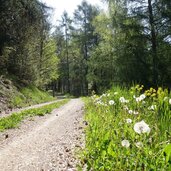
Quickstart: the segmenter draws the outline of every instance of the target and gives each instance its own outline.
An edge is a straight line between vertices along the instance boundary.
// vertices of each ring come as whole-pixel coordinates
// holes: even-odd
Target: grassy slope
[[[48,93],[38,89],[39,88],[37,88],[33,86],[28,86],[30,87],[26,87],[19,90],[19,94],[15,96],[12,97],[11,101],[11,105],[15,107],[22,107],[26,106],[40,103],[54,100],[56,98],[54,98],[49,94]]]
[[[40,103],[54,100],[54,99],[50,94],[39,89],[33,86],[30,86],[22,88],[18,88],[14,85],[12,81],[1,76],[0,79],[0,112],[9,108],[23,107],[31,105]]]

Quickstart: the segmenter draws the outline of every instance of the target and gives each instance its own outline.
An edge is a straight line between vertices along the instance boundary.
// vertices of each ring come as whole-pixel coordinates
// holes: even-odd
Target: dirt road
[[[51,115],[48,115],[44,117],[37,117],[30,119],[28,119],[22,123],[20,129],[10,130],[4,133],[0,133],[0,171],[68,171],[75,171],[78,163],[74,156],[75,154],[75,150],[84,146],[83,140],[81,140],[83,130],[80,124],[82,120],[83,114],[83,107],[84,105],[81,99],[72,99],[71,101],[62,107],[53,111]]]
[[[10,110],[1,112],[0,114],[0,118],[4,117],[8,117],[10,115],[15,112],[19,112],[30,109],[42,107],[46,105],[52,104],[60,101],[64,99],[65,98],[61,99],[63,98],[49,102],[47,102],[43,103],[34,105],[22,108],[14,109],[13,108],[10,112]]]

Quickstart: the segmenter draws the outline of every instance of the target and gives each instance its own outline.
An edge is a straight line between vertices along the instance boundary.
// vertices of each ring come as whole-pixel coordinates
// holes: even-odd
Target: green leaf
[[[164,153],[163,151],[165,158],[166,156],[166,162],[169,162],[171,165],[171,144],[169,144],[164,148]]]

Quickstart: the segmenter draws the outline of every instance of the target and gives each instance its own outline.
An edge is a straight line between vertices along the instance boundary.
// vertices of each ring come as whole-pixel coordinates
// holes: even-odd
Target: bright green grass
[[[53,109],[58,108],[63,105],[69,101],[70,100],[66,99],[58,102],[55,102],[55,103],[43,106],[43,107],[31,109],[25,110],[21,112],[14,113],[11,115],[7,117],[3,118],[0,119],[0,131],[4,131],[6,129],[10,129],[18,127],[22,120],[23,120],[27,117],[40,116],[44,116],[45,114],[49,114]]]
[[[88,166],[87,170],[102,171],[171,171],[171,145],[167,145],[171,143],[171,105],[169,102],[170,96],[167,91],[160,88],[157,91],[153,89],[145,92],[146,96],[144,100],[137,102],[133,96],[139,97],[144,92],[143,87],[137,86],[129,90],[128,89],[114,88],[110,91],[100,97],[96,95],[90,98],[85,99],[86,109],[86,114],[85,118],[89,123],[86,129],[86,147],[82,154],[82,162]],[[138,134],[134,129],[134,124],[143,120],[150,127],[151,131],[148,133],[144,133]],[[129,148],[122,145],[122,140],[129,140]],[[120,98],[121,96],[130,101],[127,103],[121,103]],[[109,105],[109,100],[114,100],[115,104],[113,105]],[[148,108],[155,104],[157,107],[153,110]],[[138,114],[130,114],[132,109],[133,112],[138,112]],[[127,123],[127,119],[131,119],[132,123]]]
[[[20,91],[20,94],[16,96],[12,97],[11,104],[12,107],[22,107],[31,105],[41,103],[51,101],[56,99],[53,97],[48,93],[38,89],[39,88],[37,88],[33,86],[29,86],[29,87],[22,88]]]

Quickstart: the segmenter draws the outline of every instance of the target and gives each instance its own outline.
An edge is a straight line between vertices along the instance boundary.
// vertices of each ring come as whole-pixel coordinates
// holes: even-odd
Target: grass
[[[30,87],[26,87],[21,89],[19,94],[16,97],[16,95],[12,97],[11,104],[12,107],[23,107],[35,104],[51,101],[56,99],[53,97],[48,93],[38,89],[39,88],[37,88],[33,86],[28,86]]]
[[[54,109],[58,108],[63,105],[69,101],[70,100],[66,99],[58,102],[56,102],[52,104],[46,105],[42,107],[31,109],[25,110],[21,112],[14,113],[11,115],[7,117],[3,118],[0,119],[0,131],[3,131],[7,129],[10,129],[18,127],[22,120],[23,120],[27,117],[40,116],[44,116],[45,114],[49,114]]]
[[[86,147],[82,154],[82,161],[83,165],[87,165],[87,170],[102,171],[171,171],[171,99],[170,101],[171,96],[168,91],[161,88],[155,89],[151,88],[147,91],[143,90],[143,86],[138,85],[129,89],[117,87],[100,96],[94,95],[90,98],[85,99],[86,107],[86,114],[85,118],[89,124],[86,130]],[[141,124],[138,130],[137,128],[137,124]],[[145,121],[143,125],[141,121]]]

